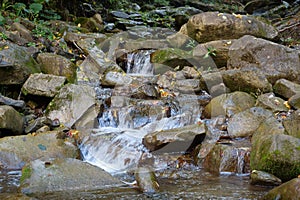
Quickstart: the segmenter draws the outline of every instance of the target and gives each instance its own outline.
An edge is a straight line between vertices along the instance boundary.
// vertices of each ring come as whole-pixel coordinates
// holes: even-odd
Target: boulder
[[[271,39],[275,38],[278,34],[275,28],[251,16],[230,14],[225,13],[213,12],[205,12],[192,16],[186,24],[187,31],[187,35],[194,39],[200,43],[223,39],[237,39],[244,35],[251,35],[264,38]]]
[[[283,124],[285,128],[287,134],[300,139],[300,110],[297,110],[283,120]]]
[[[279,186],[274,188],[261,198],[262,200],[277,199],[283,199],[296,200],[300,199],[300,191],[299,187],[300,183],[300,178],[295,178]]]
[[[300,84],[295,83],[291,81],[284,79],[280,79],[276,81],[273,87],[274,89],[274,93],[287,99],[292,97],[294,95],[298,93],[300,93]]]
[[[35,73],[37,74],[31,74],[24,84],[23,85],[21,90],[24,95],[29,95],[27,94],[33,95],[49,97],[53,97],[57,94],[60,89],[64,84],[66,80],[66,77],[62,76],[57,76],[49,74]]]
[[[97,109],[95,96],[95,92],[93,88],[87,85],[80,85],[68,84],[63,87],[55,97],[48,105],[46,109],[46,116],[52,120],[57,119],[63,124],[68,127],[72,127],[75,123],[79,123],[81,121],[85,121],[88,117],[91,121],[87,122],[86,126],[91,128],[94,126],[94,122],[97,116]]]
[[[57,139],[58,131],[53,131],[49,132],[36,135],[26,135],[10,137],[5,137],[0,139],[0,159],[1,167],[11,169],[21,169],[26,163],[34,160],[40,158],[64,158],[68,157],[72,158],[76,158],[79,156],[79,152],[76,146],[71,143],[70,141],[62,139]]]
[[[57,158],[55,159],[38,159],[31,162],[23,167],[22,172],[20,190],[25,194],[32,196],[41,198],[46,193],[51,193],[65,191],[63,192],[69,191],[76,192],[76,191],[99,190],[107,188],[118,187],[125,185],[114,177],[108,173],[101,169],[97,167],[76,159],[68,158]]]
[[[228,69],[232,69],[236,68],[241,69],[251,69],[254,67],[258,68],[261,72],[258,71],[258,73],[264,74],[270,83],[273,84],[279,79],[283,78],[287,79],[291,81],[300,81],[300,64],[299,55],[298,51],[285,46],[268,41],[263,39],[248,35],[245,35],[237,40],[230,46],[228,54],[229,58],[227,65]]]
[[[41,65],[41,71],[46,74],[50,74],[60,76],[64,76],[66,77],[68,82],[70,83],[74,83],[75,82],[76,74],[76,67],[74,63],[73,63],[68,59],[62,56],[52,53],[40,53],[37,58],[37,60]]]
[[[282,134],[273,134],[257,137],[252,140],[252,149],[250,161],[251,165],[251,169],[254,169],[267,172],[273,174],[279,178],[283,181],[287,181],[293,178],[298,176],[300,173],[300,148],[299,150],[300,143],[300,139],[288,135]]]
[[[203,140],[205,136],[205,131],[204,124],[200,125],[196,124],[195,125],[191,125],[180,128],[171,129],[167,130],[153,132],[148,134],[144,136],[143,140],[143,144],[151,151],[170,152],[184,152],[189,149],[190,145],[192,144],[195,139],[199,145]],[[196,144],[194,144],[195,148]]]
[[[222,115],[230,117],[237,113],[238,113],[249,108],[253,107],[255,103],[255,101],[254,97],[249,94],[242,92],[237,91],[232,93],[227,94],[223,94],[212,99],[210,103],[206,106],[203,113],[207,118],[214,117],[219,116],[217,115]]]
[[[281,184],[283,182],[280,179],[273,175],[266,172],[256,170],[252,170],[250,176],[250,183],[253,185],[271,186],[277,186]]]
[[[32,48],[23,47],[13,43],[6,41],[1,41],[0,44],[1,51],[0,52],[0,61],[1,65],[0,70],[0,84],[7,85],[20,85],[24,83],[31,73],[37,73],[41,72],[40,67],[31,55],[37,51]]]
[[[273,116],[272,112],[259,107],[253,107],[251,108],[243,111],[232,116],[229,120],[227,129],[229,137],[234,138],[251,137],[260,125],[262,123],[268,118]]]
[[[19,34],[21,38],[25,39],[26,44],[27,43],[32,42],[34,42],[31,32],[23,25],[18,22],[15,22],[11,25],[10,30],[11,31],[17,31]],[[14,41],[17,43],[18,43],[18,41]],[[23,46],[25,44],[24,42]]]
[[[281,112],[285,111],[286,113],[289,109],[286,107],[285,102],[285,101],[279,97],[275,96],[275,94],[273,93],[264,93],[266,94],[262,94],[257,97],[256,106],[257,106],[270,110],[274,113]]]
[[[288,99],[288,104],[292,106],[292,107],[296,109],[300,109],[300,92],[298,93],[297,93]]]
[[[23,116],[12,107],[7,105],[0,105],[0,135],[3,136],[2,133],[3,130],[4,135],[6,131],[11,132],[14,134],[23,134],[24,120]]]
[[[252,93],[263,92],[263,93],[272,91],[272,86],[268,81],[265,75],[261,73],[261,71],[257,69],[254,67],[255,68],[247,69],[233,69],[227,70],[222,72],[222,76],[224,84],[232,91],[243,91],[248,93]]]

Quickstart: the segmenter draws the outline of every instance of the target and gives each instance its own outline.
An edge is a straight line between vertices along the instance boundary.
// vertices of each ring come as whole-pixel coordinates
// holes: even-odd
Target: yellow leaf
[[[289,101],[285,101],[284,104],[288,109],[291,109],[291,107],[288,102]]]

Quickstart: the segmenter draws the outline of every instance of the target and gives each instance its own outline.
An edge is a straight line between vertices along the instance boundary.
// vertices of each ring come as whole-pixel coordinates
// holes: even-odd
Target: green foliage
[[[186,48],[188,48],[192,49],[197,46],[197,42],[195,40],[191,39],[190,38],[186,45]]]
[[[207,48],[208,52],[204,55],[204,58],[206,58],[210,56],[214,56],[215,58],[216,54],[216,49],[213,47],[209,47]]]
[[[0,12],[0,25],[3,25],[6,21],[6,20],[1,14]]]
[[[4,11],[10,8],[11,6],[12,8],[12,5],[9,0],[2,0],[1,3],[0,7],[0,11]]]
[[[32,30],[33,35],[36,37],[45,37],[49,39],[49,40],[53,40],[54,39],[54,35],[51,29],[47,27],[48,23],[43,21],[39,21],[39,23],[37,23],[35,29]]]
[[[0,34],[0,38],[4,40],[6,40],[8,38],[6,34],[2,32]]]

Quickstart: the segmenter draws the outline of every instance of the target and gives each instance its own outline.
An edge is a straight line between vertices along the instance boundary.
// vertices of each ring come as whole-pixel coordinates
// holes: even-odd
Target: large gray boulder
[[[24,194],[30,194],[31,196],[40,197],[45,193],[50,193],[64,191],[70,191],[74,192],[78,191],[97,190],[104,189],[110,187],[120,187],[124,184],[103,170],[97,167],[76,159],[68,158],[63,159],[40,159],[32,161],[31,163],[23,167],[22,172],[21,182],[20,189]]]
[[[62,76],[57,76],[49,74],[35,73],[37,74],[31,74],[24,84],[23,83],[22,90],[23,94],[27,95],[28,94],[40,96],[50,97],[54,97],[58,92],[65,82],[66,81],[66,77]]]
[[[87,85],[82,85],[68,84],[63,87],[55,97],[49,104],[46,109],[46,116],[53,120],[55,119],[59,119],[61,123],[68,127],[72,127],[74,124],[78,123],[82,124],[80,126],[84,127],[84,126],[88,127],[93,128],[95,120],[98,114],[95,96],[95,92],[93,88]],[[80,121],[86,122],[86,124],[79,123]]]
[[[251,35],[264,38],[271,39],[277,36],[277,32],[275,28],[271,26],[250,16],[242,15],[238,15],[215,12],[205,12],[192,16],[186,24],[187,35],[194,39],[200,43],[216,40],[225,39],[236,39],[244,35]],[[183,35],[186,31],[182,31]]]
[[[0,139],[0,162],[2,167],[10,169],[21,169],[26,163],[34,160],[40,158],[67,158],[65,157],[78,158],[79,154],[77,147],[71,143],[62,139],[57,139],[58,131],[53,131],[49,132],[46,132],[42,134],[34,135],[26,135],[10,137],[5,137]]]
[[[273,84],[279,79],[283,78],[287,79],[291,81],[300,81],[300,66],[299,53],[298,51],[282,45],[259,38],[253,37],[255,36],[246,35],[237,40],[230,46],[228,54],[229,58],[227,65],[228,69],[236,69],[234,68],[243,69],[252,69],[256,68],[260,70],[262,74],[264,74],[270,83]]]

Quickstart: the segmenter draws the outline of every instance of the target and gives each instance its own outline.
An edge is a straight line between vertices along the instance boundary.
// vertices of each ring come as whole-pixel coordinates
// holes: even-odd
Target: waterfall
[[[127,63],[126,67],[127,71],[125,71],[129,74],[134,74],[149,75],[153,75],[153,66],[150,61],[150,54],[154,51],[148,50],[138,50],[127,54]]]

